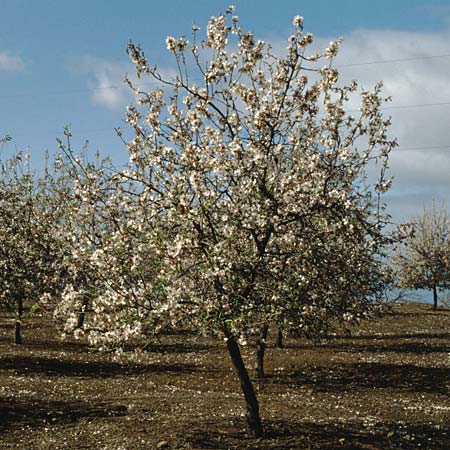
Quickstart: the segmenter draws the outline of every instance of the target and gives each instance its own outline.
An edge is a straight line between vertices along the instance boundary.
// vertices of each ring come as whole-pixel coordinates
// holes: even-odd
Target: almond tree
[[[163,327],[161,311],[167,307],[161,304],[164,298],[156,280],[159,268],[158,263],[159,258],[152,240],[161,234],[162,227],[154,228],[153,223],[134,199],[139,197],[125,170],[118,175],[109,158],[102,159],[98,154],[91,158],[86,148],[78,155],[71,147],[71,132],[66,128],[64,140],[59,140],[59,152],[55,157],[53,171],[47,175],[47,185],[50,192],[49,199],[55,207],[64,208],[64,216],[54,226],[54,234],[63,250],[66,271],[63,289],[59,296],[45,296],[46,303],[54,312],[54,318],[65,334],[73,332],[77,338],[87,334],[91,344],[101,350],[119,348],[131,338],[139,337],[147,339]]]
[[[438,288],[448,288],[450,284],[450,218],[443,204],[438,210],[434,205],[431,210],[425,209],[422,214],[414,218],[411,223],[411,231],[393,258],[393,263],[399,287],[411,289],[431,289],[433,293],[433,309],[437,310],[438,300]]]
[[[90,323],[101,322],[101,326],[85,326],[91,341],[119,340],[142,334],[142,320],[173,326],[188,321],[201,330],[223,336],[245,397],[249,433],[258,437],[264,434],[257,399],[240,347],[270,323],[282,323],[319,335],[337,320],[353,322],[366,315],[378,293],[382,277],[381,258],[390,239],[384,232],[385,219],[380,196],[391,186],[386,174],[389,151],[397,144],[386,135],[390,122],[381,116],[380,84],[372,91],[358,90],[356,81],[347,86],[338,85],[338,72],[331,64],[341,41],[332,42],[322,54],[308,54],[313,35],[303,32],[303,18],[296,16],[285,56],[276,54],[270,46],[243,29],[232,8],[208,21],[205,40],[199,42],[199,26],[193,25],[193,39],[167,37],[166,42],[180,72],[172,79],[166,79],[133,42],[127,48],[139,77],[149,76],[163,87],[147,92],[129,82],[136,94],[137,105],[128,107],[126,118],[135,135],[127,144],[130,157],[130,167],[115,176],[115,194],[109,209],[117,212],[117,233],[93,256],[98,272],[112,274],[104,285],[104,294],[96,298]],[[132,260],[139,274],[145,266],[151,267],[138,286],[128,281]],[[356,117],[344,109],[351,97],[359,97],[362,103]],[[368,166],[379,168],[379,177],[370,181],[365,173]],[[126,239],[117,244],[124,233]]]
[[[39,302],[41,295],[55,293],[60,290],[64,264],[60,248],[53,234],[54,229],[55,211],[48,208],[45,178],[39,178],[30,170],[28,162],[29,155],[18,152],[10,158],[0,162],[0,303],[9,309],[15,311],[15,335],[14,340],[16,344],[22,344],[21,325],[25,307],[31,308]]]
[[[162,328],[167,305],[158,280],[160,257],[155,247],[155,230],[149,227],[146,216],[137,216],[131,207],[125,207],[124,203],[118,205],[118,199],[124,200],[119,188],[118,192],[110,191],[110,197],[95,213],[103,228],[96,238],[97,242],[93,243],[90,231],[84,226],[86,218],[74,211],[74,224],[78,228],[77,239],[69,244],[73,252],[69,269],[73,276],[66,284],[62,297],[55,310],[55,317],[59,320],[64,319],[64,333],[74,332],[77,337],[87,335],[92,345],[102,350],[118,348],[132,338],[140,337],[146,340]],[[86,214],[91,199],[84,198],[83,207]],[[85,274],[81,279],[78,270]],[[88,215],[94,213],[92,208]]]
[[[115,196],[111,179],[115,172],[109,158],[101,158],[98,153],[91,159],[87,147],[77,154],[72,150],[70,130],[64,129],[65,139],[58,139],[59,151],[54,159],[52,170],[47,172],[46,182],[49,193],[48,201],[54,209],[64,211],[54,223],[54,235],[64,253],[65,273],[62,296],[46,296],[45,303],[53,312],[57,323],[67,332],[75,332],[82,336],[87,312],[91,309],[94,301],[103,291],[102,285],[107,275],[96,270],[94,254],[101,248],[105,248],[116,228],[115,222],[119,209],[110,214],[109,208],[114,201]]]

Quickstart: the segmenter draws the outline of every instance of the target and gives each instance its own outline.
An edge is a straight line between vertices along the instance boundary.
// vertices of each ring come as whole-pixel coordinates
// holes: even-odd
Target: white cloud
[[[393,189],[386,200],[394,220],[405,220],[412,215],[419,214],[425,205],[429,207],[434,199],[439,202],[450,198],[450,29],[439,32],[407,32],[391,30],[368,30],[362,29],[346,34],[339,55],[335,58],[334,65],[339,67],[341,83],[346,83],[355,78],[361,87],[369,90],[379,81],[383,82],[383,96],[392,96],[392,102],[386,105],[385,116],[392,117],[390,136],[398,138],[399,148],[393,151],[390,160],[390,172],[394,177]],[[311,53],[322,51],[328,46],[330,40],[334,40],[339,36],[331,37],[316,36]],[[275,53],[283,54],[288,42],[277,41],[273,46]],[[355,95],[349,103],[349,110],[359,109],[359,100]],[[414,106],[409,108],[397,108],[401,106]],[[325,62],[321,61],[317,67],[321,67]],[[380,62],[387,60],[398,60],[389,62]],[[422,106],[428,104],[436,104],[433,106]],[[377,64],[360,64],[375,62]]]
[[[0,54],[0,71],[10,71],[8,72],[20,71],[25,68],[25,64],[23,60],[17,55],[15,55],[8,51],[2,51]]]
[[[341,80],[345,82],[355,78],[363,88],[369,89],[380,80],[384,82],[383,95],[392,97],[392,101],[385,110],[385,115],[392,117],[391,136],[397,137],[400,146],[392,154],[390,162],[391,174],[395,176],[392,194],[389,198],[389,206],[394,218],[404,218],[412,214],[420,213],[424,206],[431,205],[433,198],[440,200],[450,197],[450,58],[450,54],[450,30],[432,33],[383,30],[358,30],[345,36],[340,53],[335,62],[340,68]],[[405,61],[358,65],[360,63],[400,59]],[[318,38],[317,45],[325,46],[330,39]],[[447,105],[422,106],[428,104],[448,103]],[[396,108],[399,106],[414,106],[410,108]]]
[[[127,104],[131,102],[133,98],[133,94],[129,87],[124,82],[125,73],[132,71],[132,65],[121,62],[113,62],[105,59],[89,56],[85,56],[77,67],[77,70],[88,75],[87,83],[92,93],[92,101],[96,104],[103,106],[114,111],[123,111]]]
[[[87,83],[92,92],[91,98],[94,103],[105,107],[116,112],[124,112],[127,105],[133,102],[135,97],[133,92],[128,85],[123,81],[127,75],[134,87],[142,88],[144,90],[149,90],[154,88],[161,83],[148,77],[138,79],[135,73],[134,65],[130,62],[117,62],[101,58],[90,56],[85,56],[80,63],[76,66],[76,70],[84,74],[88,75]],[[165,79],[172,79],[175,75],[175,71],[168,69],[160,69],[159,72]]]

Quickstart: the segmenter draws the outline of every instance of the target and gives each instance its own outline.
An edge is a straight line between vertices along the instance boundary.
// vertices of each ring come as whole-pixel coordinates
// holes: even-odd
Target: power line
[[[113,132],[116,127],[104,128],[81,130],[75,132],[69,127],[74,135],[78,136],[82,134],[86,135],[87,134],[91,135],[99,134],[107,132]],[[55,130],[51,131],[45,131],[41,134],[56,136],[54,138],[63,136],[63,130],[62,128],[56,132]],[[7,133],[14,138],[19,137],[24,138],[22,137],[32,136],[29,134],[17,133],[19,134]]]
[[[423,108],[427,107],[444,106],[448,106],[450,105],[450,101],[446,102],[424,103],[407,105],[403,105],[381,106],[379,110],[399,109]],[[346,113],[351,113],[358,112],[362,111],[359,109],[348,109],[350,110],[345,110]],[[323,115],[326,113],[320,113]]]
[[[394,109],[405,109],[426,107],[445,106],[450,106],[450,100],[445,102],[441,102],[423,103],[407,105],[399,105],[383,106],[379,108],[383,110]],[[66,93],[94,92],[100,90],[115,89],[124,88],[127,86],[116,86],[112,85],[106,87],[96,88],[82,89],[66,91],[55,92],[44,94],[33,94],[38,96],[40,95],[44,96],[49,95],[62,95]],[[0,97],[0,99],[7,98],[24,97],[29,94],[17,94],[13,95]],[[135,86],[137,87],[141,87],[145,85],[156,84],[154,83],[143,83]],[[361,111],[358,109],[354,109],[350,110],[347,110],[347,112],[356,112]]]
[[[89,92],[94,92],[106,90],[117,89],[126,89],[131,92],[131,89],[124,83],[120,85],[111,85],[92,88],[88,87],[84,88],[56,91],[28,94],[30,93],[20,93],[1,96],[0,95],[0,99],[10,99],[22,97],[39,97],[54,96],[75,94]],[[141,87],[145,86],[158,85],[162,83],[156,81],[150,81],[143,83],[136,84],[135,87]]]
[[[106,86],[91,88],[89,87],[85,88],[37,93],[19,93],[0,96],[0,99],[10,99],[24,97],[38,97],[68,95],[89,92],[94,92],[113,89],[123,89],[127,88],[126,84],[125,83],[118,85],[114,84]],[[444,54],[403,58],[380,60],[346,64],[338,64],[335,68],[352,67],[370,65],[382,64],[400,62],[404,62],[420,60],[424,60],[441,58],[450,57],[450,53]],[[147,82],[136,84],[135,87],[141,87],[162,84],[156,80],[151,80]]]
[[[429,150],[427,151],[434,150],[443,150],[445,149],[450,150],[450,144],[446,145],[432,146],[412,147],[405,147],[401,146],[397,147],[394,151],[416,151]]]
[[[425,103],[420,104],[404,105],[395,105],[382,107],[379,109],[401,109],[414,108],[425,107],[442,106],[446,106],[450,105],[450,100],[449,102],[445,102]]]
[[[21,93],[13,94],[4,96],[0,96],[1,99],[35,96],[52,96],[76,94],[86,92],[94,92],[112,89],[127,89],[127,85],[124,83],[120,85],[111,85],[92,88],[75,89],[31,94]],[[450,57],[450,54],[444,54],[425,56],[406,58],[390,59],[356,63],[339,65],[336,67],[345,67],[371,65],[397,62],[401,62],[439,58]],[[384,106],[380,108],[384,110],[395,109],[399,109],[422,108],[440,106],[450,106],[450,100],[443,102],[424,103],[407,105],[398,105]],[[450,145],[448,146],[407,147],[399,147],[398,150],[427,150],[450,149]],[[112,131],[112,128],[100,128],[102,129],[84,130],[76,134],[97,134]],[[150,80],[150,81],[137,84],[134,87],[140,87],[161,84],[156,80]],[[349,110],[346,112],[360,112],[359,108],[354,110]],[[27,136],[26,134],[17,134],[16,137],[22,137]],[[55,134],[61,133],[57,131]]]
[[[344,67],[349,67],[369,65],[384,64],[388,63],[403,62],[413,61],[420,60],[435,59],[439,58],[450,57],[450,54],[439,54],[441,55],[417,56],[419,57],[402,58],[394,59],[378,60],[365,62],[345,64],[341,64],[336,66],[337,68]]]

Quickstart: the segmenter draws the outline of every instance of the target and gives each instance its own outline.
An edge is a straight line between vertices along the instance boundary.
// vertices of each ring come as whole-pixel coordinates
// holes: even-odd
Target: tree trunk
[[[284,347],[283,340],[283,333],[281,328],[279,327],[278,326],[277,341],[277,346],[280,350],[281,349]]]
[[[84,299],[83,298],[82,308],[81,312],[79,314],[77,324],[77,328],[83,328],[84,323],[85,319],[86,309],[87,309],[89,300],[88,299],[86,295]]]
[[[23,312],[23,299],[22,295],[19,295],[17,299],[17,317],[15,325],[15,344],[22,344],[21,329],[22,318]]]
[[[247,411],[246,417],[249,434],[255,437],[260,437],[264,434],[259,412],[259,404],[254,389],[243,360],[238,343],[226,325],[223,326],[224,332],[227,342],[227,347],[234,367],[237,373],[245,399]]]
[[[264,370],[264,359],[266,347],[266,341],[268,333],[269,326],[266,324],[264,324],[261,330],[260,336],[258,339],[257,343],[256,362],[256,366],[255,366],[257,373],[258,378],[264,378],[265,375]]]
[[[433,290],[433,310],[435,311],[437,310],[438,300],[437,287],[436,283],[434,283],[432,288]]]

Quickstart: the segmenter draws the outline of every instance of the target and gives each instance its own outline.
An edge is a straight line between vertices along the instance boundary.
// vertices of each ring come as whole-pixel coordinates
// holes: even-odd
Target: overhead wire
[[[55,96],[77,94],[85,92],[94,92],[115,89],[127,89],[126,83],[119,85],[111,85],[92,88],[83,88],[39,93],[19,93],[0,96],[0,99],[10,99],[23,97],[48,96]],[[378,60],[345,64],[336,64],[337,68],[362,66],[412,61],[425,60],[450,57],[450,53],[418,56],[416,57]],[[450,101],[438,102],[422,103],[406,105],[396,105],[384,106],[379,109],[389,110],[432,107],[439,106],[450,106]],[[450,145],[446,146],[409,147],[398,147],[399,150],[426,150],[450,149]],[[99,129],[82,131],[83,134],[94,134],[113,131],[111,128],[103,128]],[[159,81],[152,81],[136,84],[136,87],[141,87],[159,84]],[[24,136],[23,134],[14,135],[18,137]],[[358,110],[351,110],[347,112],[360,111]]]
[[[435,59],[439,58],[450,57],[450,53],[446,54],[432,55],[426,55],[414,57],[393,59],[377,60],[357,63],[341,64],[336,65],[337,68],[344,67],[350,67],[370,65],[383,64],[389,63],[404,62],[429,59]]]
[[[3,95],[0,95],[0,99],[16,98],[21,97],[50,96],[68,95],[81,93],[84,92],[94,92],[112,89],[126,89],[127,87],[125,83],[121,84],[112,84],[107,86],[79,88],[80,89],[73,89],[57,91],[25,93],[19,93]],[[450,53],[446,53],[442,54],[417,56],[418,57],[390,59],[369,61],[346,64],[338,64],[334,67],[338,68],[371,65],[401,62],[442,58],[450,57]],[[160,84],[160,82],[156,80],[150,80],[150,81],[138,83],[135,87],[140,87]],[[429,106],[435,105],[434,103]]]

